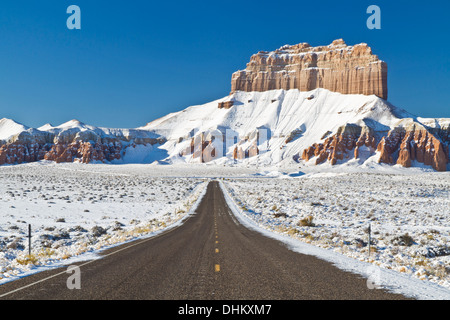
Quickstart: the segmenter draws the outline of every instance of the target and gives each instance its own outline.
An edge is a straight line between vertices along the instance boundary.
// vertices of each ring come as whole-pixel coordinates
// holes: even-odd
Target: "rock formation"
[[[129,161],[160,161],[165,163],[188,162],[209,162],[221,159],[218,163],[225,165],[242,162],[269,165],[301,161],[318,164],[327,162],[334,165],[350,161],[354,163],[371,165],[375,162],[406,167],[423,164],[444,172],[449,166],[450,130],[450,119],[431,118],[427,119],[414,116],[390,104],[387,100],[387,67],[365,43],[348,46],[340,39],[327,46],[312,47],[306,43],[283,47],[272,52],[260,52],[252,56],[245,70],[235,72],[232,76],[231,95],[202,105],[192,106],[157,119],[140,128],[128,129],[98,128],[73,120],[56,127],[49,125],[36,129],[26,127],[9,119],[0,119],[0,165],[46,160],[59,162],[116,162],[128,157]]]
[[[344,157],[348,159],[351,150],[355,158],[359,158],[359,148],[365,146],[374,149],[376,148],[376,142],[371,128],[348,124],[339,128],[337,133],[325,139],[323,143],[316,143],[304,150],[301,157],[304,160],[308,161],[313,157],[317,157],[315,161],[316,164],[320,164],[328,160],[332,165],[336,164],[338,160],[344,160]]]
[[[109,162],[121,159],[126,152],[126,147],[138,144],[157,144],[165,142],[164,138],[158,137],[151,132],[135,130],[123,130],[117,129],[110,132],[108,130],[84,125],[77,121],[72,120],[73,126],[60,129],[51,127],[48,131],[35,129],[27,129],[15,135],[10,136],[6,141],[0,141],[0,165],[7,164],[17,164],[45,160],[54,161],[58,163],[65,162],[80,162],[84,163],[99,162]]]
[[[121,158],[122,146],[121,141],[115,141],[108,144],[104,144],[100,142],[94,144],[88,141],[87,142],[75,141],[68,144],[57,143],[52,145],[49,151],[44,154],[44,159],[54,161],[58,163],[65,162],[72,162],[76,159],[83,163],[88,163],[96,161],[104,162],[107,161],[119,160]]]
[[[322,88],[345,94],[353,94],[376,95],[381,98],[387,100],[388,95],[387,78],[387,64],[377,58],[367,44],[363,43],[348,47],[343,40],[339,39],[326,46],[311,47],[308,43],[302,43],[295,45],[287,45],[271,52],[261,51],[251,57],[246,69],[233,73],[231,83],[231,92],[242,91],[264,91],[276,89],[298,89],[302,91],[310,91],[316,88]]]
[[[179,157],[190,156],[197,161],[203,163],[209,162],[221,157],[226,156],[227,148],[226,133],[221,132],[217,130],[210,132],[202,132],[190,138],[188,146],[179,153]],[[258,140],[260,138],[258,129],[243,137],[236,136],[237,143],[233,147],[230,157],[235,160],[241,160],[250,158],[259,155]]]
[[[397,127],[390,131],[387,136],[383,137],[378,145],[377,150],[380,154],[379,163],[398,164],[407,167],[411,167],[413,160],[433,167],[436,171],[446,171],[446,167],[448,160],[448,147],[441,141],[432,134],[422,125],[415,123],[407,127]]]
[[[233,106],[234,102],[232,101],[226,101],[224,102],[219,102],[218,104],[218,108],[221,109],[229,109]]]
[[[406,119],[406,122],[410,122],[406,126],[402,123],[392,129],[378,141],[375,136],[375,132],[371,128],[354,125],[347,125],[340,128],[337,133],[325,139],[324,142],[316,143],[302,151],[301,159],[307,161],[315,157],[315,164],[319,164],[328,160],[332,165],[336,164],[338,160],[344,160],[344,157],[348,159],[352,151],[355,159],[359,159],[359,151],[362,146],[369,148],[372,154],[378,153],[378,163],[396,164],[406,167],[412,167],[412,161],[416,161],[432,167],[438,171],[446,171],[446,167],[449,160],[449,146],[437,138],[424,126],[410,119]]]

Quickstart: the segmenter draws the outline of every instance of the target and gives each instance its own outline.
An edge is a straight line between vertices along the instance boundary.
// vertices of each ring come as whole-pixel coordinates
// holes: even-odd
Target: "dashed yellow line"
[[[214,219],[214,223],[215,239],[215,244],[217,244],[220,242],[216,239],[218,239],[218,233],[217,220],[215,216]],[[220,266],[219,264],[215,264],[214,269],[216,273],[220,272]],[[219,248],[216,247],[215,249],[215,253],[218,254],[219,252]]]

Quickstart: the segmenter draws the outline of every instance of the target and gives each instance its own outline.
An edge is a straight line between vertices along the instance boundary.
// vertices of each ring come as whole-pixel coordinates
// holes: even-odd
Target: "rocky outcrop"
[[[339,39],[327,46],[312,47],[307,43],[302,43],[295,45],[287,45],[271,52],[262,51],[252,56],[245,69],[232,73],[231,92],[242,91],[264,91],[278,89],[298,89],[302,91],[308,91],[318,88],[322,88],[345,94],[354,94],[375,95],[386,100],[388,96],[387,77],[387,64],[378,58],[367,44],[363,43],[348,47],[343,40]]]
[[[233,159],[236,160],[241,160],[254,157],[258,155],[259,153],[259,149],[257,144],[255,140],[253,142],[246,146],[239,145],[236,145],[233,151]]]
[[[367,147],[372,155],[379,154],[378,162],[392,165],[396,164],[406,167],[412,167],[412,161],[416,161],[432,167],[438,171],[445,171],[449,162],[449,149],[448,145],[435,136],[424,126],[407,118],[408,124],[400,123],[400,125],[392,129],[385,135],[381,132],[374,132],[374,130],[368,127],[362,127],[355,125],[346,125],[340,128],[337,133],[325,139],[324,142],[316,143],[302,151],[301,159],[307,161],[315,157],[315,165],[328,161],[333,165],[339,160],[349,159],[352,152],[355,159],[358,159],[360,155],[360,147]],[[376,136],[381,136],[381,139],[377,140]]]
[[[119,141],[112,142],[109,144],[103,144],[99,142],[94,144],[88,141],[86,142],[76,141],[69,144],[56,143],[51,147],[49,151],[44,154],[44,159],[54,161],[58,163],[65,162],[73,162],[76,160],[85,163],[89,163],[99,161],[101,162],[117,160],[121,159],[122,145]]]
[[[54,161],[58,163],[65,162],[71,162],[78,161],[84,163],[89,163],[95,161],[105,162],[120,159],[122,154],[123,149],[120,141],[109,144],[75,141],[69,144],[59,143],[51,144],[49,143],[44,145],[36,144],[29,145],[18,140],[12,143],[0,146],[0,165],[7,164],[16,164],[46,160]]]
[[[229,109],[233,106],[234,102],[235,101],[226,101],[224,102],[219,102],[218,104],[218,108],[221,109]]]
[[[209,162],[216,158],[219,154],[219,150],[217,150],[213,142],[215,138],[207,133],[202,132],[190,138],[188,147],[184,148],[179,155],[180,157],[191,156],[194,160],[202,163]]]
[[[99,162],[110,162],[116,160],[120,160],[125,154],[128,146],[134,146],[137,144],[159,144],[165,142],[165,139],[157,136],[150,132],[135,130],[122,130],[118,129],[110,131],[105,131],[99,128],[91,127],[88,129],[76,127],[55,130],[43,131],[35,129],[28,129],[10,137],[5,141],[0,141],[0,165],[7,164],[17,164],[45,160],[54,161],[58,163],[65,162],[80,162],[84,163]]]
[[[29,145],[30,144],[24,144],[19,141],[14,142],[9,144],[5,144],[0,147],[0,165],[7,164],[21,164],[21,163],[38,161],[44,159],[44,156],[47,151],[47,146],[38,144],[37,143]]]
[[[226,148],[227,147],[226,134],[219,131],[205,132],[199,133],[190,138],[188,146],[182,150],[179,154],[180,157],[191,156],[193,160],[203,163],[209,162],[221,157],[225,156],[227,151]],[[259,131],[256,130],[243,137],[236,136],[237,142],[236,144],[233,143],[234,147],[230,156],[233,160],[241,160],[257,156],[259,153],[258,143],[259,135]]]
[[[413,124],[412,126],[406,127],[395,128],[389,132],[387,136],[382,138],[376,150],[380,153],[379,163],[398,164],[407,167],[411,167],[414,160],[432,167],[438,171],[446,171],[448,160],[448,148],[444,143],[429,132],[426,128],[419,124]]]
[[[359,158],[359,149],[364,146],[375,149],[376,145],[376,140],[371,129],[368,127],[362,127],[357,125],[349,124],[339,128],[337,133],[325,139],[323,143],[316,143],[303,151],[301,159],[308,161],[313,157],[316,157],[315,164],[319,164],[328,160],[332,165],[336,164],[338,160],[344,160],[344,158],[350,158],[350,151],[352,151],[355,158]]]

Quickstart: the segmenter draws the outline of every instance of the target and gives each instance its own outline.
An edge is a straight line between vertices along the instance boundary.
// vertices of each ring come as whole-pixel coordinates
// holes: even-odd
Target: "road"
[[[224,300],[236,299],[243,300],[322,300],[405,299],[400,295],[392,294],[379,289],[368,289],[366,280],[357,275],[343,271],[323,260],[291,251],[283,243],[265,236],[238,223],[227,205],[219,183],[213,180],[208,186],[206,194],[200,203],[195,214],[189,217],[182,225],[151,238],[143,239],[104,251],[102,259],[79,263],[81,289],[68,289],[67,280],[71,274],[66,273],[66,267],[38,273],[0,286],[0,299],[33,299],[58,300],[71,299],[94,300],[137,299],[156,300]]]

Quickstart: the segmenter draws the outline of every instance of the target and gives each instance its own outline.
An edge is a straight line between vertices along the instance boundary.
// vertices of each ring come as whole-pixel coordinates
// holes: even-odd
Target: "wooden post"
[[[29,246],[29,256],[31,256],[31,224],[29,224],[28,226],[28,230]]]
[[[368,232],[368,251],[369,259],[370,259],[371,243],[371,226],[369,221]]]

